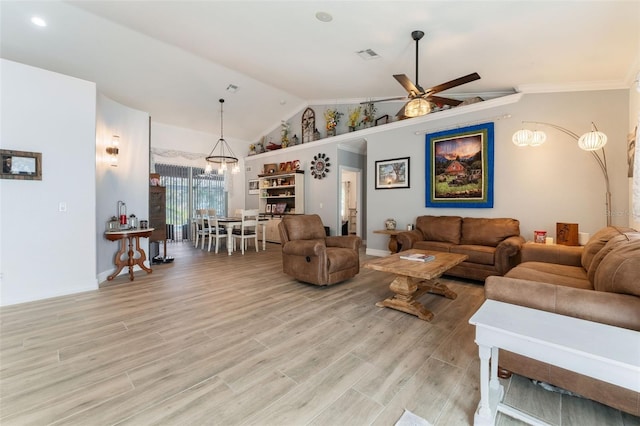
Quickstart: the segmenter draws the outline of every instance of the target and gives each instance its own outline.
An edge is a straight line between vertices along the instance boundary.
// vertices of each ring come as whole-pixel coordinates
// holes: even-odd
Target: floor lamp
[[[586,133],[581,136],[565,128],[551,123],[532,121],[523,121],[524,124],[544,125],[560,131],[570,136],[577,141],[580,148],[591,153],[601,169],[605,181],[606,191],[605,195],[606,213],[606,220],[607,226],[611,226],[611,196],[606,157],[604,146],[607,142],[607,137],[604,133],[600,132],[592,121],[592,130]],[[546,134],[539,130],[535,130],[521,129],[514,133],[512,140],[514,144],[521,147],[526,146],[537,146],[545,142],[546,138]]]

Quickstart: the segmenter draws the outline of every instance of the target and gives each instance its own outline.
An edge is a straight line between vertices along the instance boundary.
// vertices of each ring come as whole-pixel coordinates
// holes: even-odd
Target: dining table
[[[231,216],[229,217],[217,217],[218,224],[225,227],[228,239],[232,238],[233,234],[233,227],[242,225],[242,217],[236,216]],[[259,224],[262,228],[262,250],[265,251],[266,249],[266,224],[269,219],[262,217],[258,219]],[[231,241],[227,241],[227,245],[228,255],[232,254],[233,245]],[[193,221],[194,225],[196,220],[194,217]]]

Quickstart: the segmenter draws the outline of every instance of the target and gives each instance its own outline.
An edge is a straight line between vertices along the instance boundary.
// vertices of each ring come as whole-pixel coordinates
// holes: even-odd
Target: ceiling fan
[[[403,87],[408,93],[409,100],[396,115],[401,118],[408,117],[414,117],[428,114],[431,110],[431,103],[455,106],[459,105],[462,101],[434,95],[437,93],[477,80],[481,78],[478,73],[474,73],[437,85],[425,90],[418,84],[418,45],[419,41],[424,35],[423,31],[416,30],[411,33],[412,38],[416,43],[416,80],[415,84],[404,74],[397,74],[393,76]],[[362,104],[395,100],[405,99],[405,97],[396,97],[366,102],[362,102]]]

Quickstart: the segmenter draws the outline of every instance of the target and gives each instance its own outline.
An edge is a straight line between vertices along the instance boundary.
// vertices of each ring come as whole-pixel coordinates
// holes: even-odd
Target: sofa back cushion
[[[631,232],[636,231],[631,228],[617,227],[610,226],[601,229],[594,234],[589,240],[585,246],[582,255],[581,262],[584,269],[588,271],[595,255],[604,247],[609,240],[626,232]]]
[[[425,241],[434,241],[447,242],[455,244],[460,244],[460,237],[462,218],[458,216],[434,216],[426,215],[424,216],[419,216],[416,221],[416,227],[423,235]]]
[[[481,245],[495,247],[508,237],[520,235],[519,225],[519,221],[515,219],[505,218],[467,218],[463,218],[462,226],[461,244],[470,245]]]
[[[635,239],[618,244],[602,259],[595,273],[594,284],[594,290],[640,296],[640,238]]]
[[[288,241],[299,240],[303,240],[324,239],[326,235],[322,221],[319,215],[292,215],[283,217],[282,221],[285,225]]]
[[[612,237],[593,257],[587,272],[589,281],[594,285],[595,276],[596,272],[604,258],[613,250],[620,245],[631,241],[640,239],[640,233],[636,232],[626,232]]]

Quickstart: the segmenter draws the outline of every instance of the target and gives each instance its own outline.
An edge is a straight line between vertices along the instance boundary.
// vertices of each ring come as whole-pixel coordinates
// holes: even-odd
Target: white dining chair
[[[259,211],[258,209],[241,210],[241,217],[242,219],[240,229],[234,229],[233,232],[234,246],[237,239],[239,240],[241,247],[242,254],[244,255],[247,241],[253,238],[256,251],[257,253],[259,251],[258,242],[258,234],[257,230]]]
[[[215,253],[218,253],[221,242],[223,239],[227,239],[227,244],[231,243],[228,239],[229,237],[226,232],[226,229],[220,226],[214,209],[209,209],[209,215],[207,216],[208,232],[209,230],[208,239],[209,237],[208,250],[210,253],[211,249],[211,245],[214,239],[215,241]]]
[[[201,231],[204,225],[204,221],[199,220],[203,218],[207,215],[207,209],[196,209],[195,216],[192,222],[192,240],[194,243],[194,247],[198,247],[199,239],[200,241]]]

